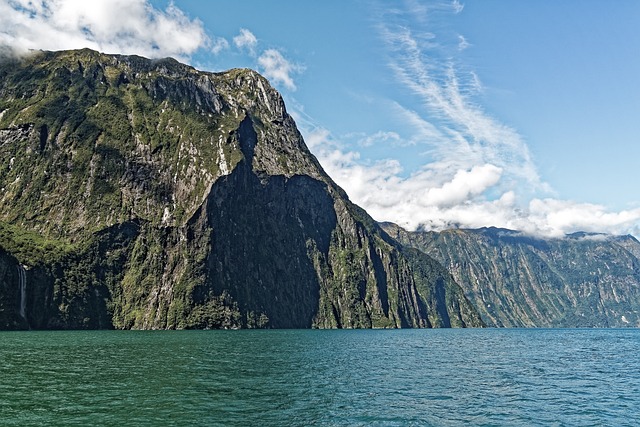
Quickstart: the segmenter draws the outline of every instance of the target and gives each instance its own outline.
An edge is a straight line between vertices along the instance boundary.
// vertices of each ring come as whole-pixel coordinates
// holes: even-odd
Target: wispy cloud
[[[392,144],[394,145],[402,143],[402,138],[398,133],[391,131],[379,131],[371,135],[363,134],[358,135],[358,144],[362,147],[368,147],[381,144],[387,145]]]
[[[0,44],[9,46],[18,51],[25,51],[29,49],[57,50],[87,47],[109,53],[137,54],[149,57],[159,57],[172,56],[184,60],[201,48],[206,48],[211,42],[199,20],[191,19],[172,3],[163,11],[155,8],[146,0],[113,0],[109,1],[53,0],[32,1],[28,0],[0,1]]]
[[[425,112],[424,116],[439,121],[431,127],[438,127],[450,135],[450,144],[439,146],[437,155],[442,158],[454,157],[459,159],[458,152],[462,149],[467,152],[465,158],[470,162],[467,166],[487,161],[505,168],[507,174],[512,173],[526,179],[532,185],[542,185],[527,146],[517,132],[499,122],[484,112],[481,107],[471,101],[471,97],[478,86],[476,74],[468,74],[468,81],[461,81],[461,77],[453,61],[447,59],[445,65],[433,65],[443,60],[428,56],[429,46],[425,49],[407,27],[398,30],[385,29],[385,37],[393,53],[390,64],[399,82],[421,98]],[[452,151],[451,145],[455,145],[457,149]]]
[[[458,0],[454,0],[451,2],[451,6],[455,14],[458,14],[462,12],[464,8],[464,5]]]
[[[389,66],[397,82],[421,101],[417,104],[406,105],[399,99],[388,99],[393,115],[403,121],[402,137],[392,129],[381,130],[370,135],[357,135],[360,148],[389,143],[422,148],[425,161],[421,168],[409,173],[404,168],[401,158],[389,158],[375,162],[363,156],[356,145],[347,145],[324,128],[316,126],[306,117],[302,122],[302,131],[312,150],[328,173],[346,190],[352,200],[364,207],[375,219],[393,221],[410,229],[497,226],[519,230],[525,233],[552,236],[578,231],[639,234],[640,230],[640,209],[611,212],[601,205],[587,204],[553,198],[553,190],[541,179],[526,142],[518,132],[485,112],[478,100],[483,92],[481,79],[456,56],[471,46],[464,36],[453,33],[443,35],[437,25],[431,25],[435,13],[457,14],[463,12],[463,5],[456,1],[450,3],[434,3],[432,9],[421,7],[417,9],[422,17],[418,25],[412,20],[415,4],[410,1],[404,15],[398,8],[380,20],[379,31],[388,48]]]
[[[470,43],[467,40],[463,35],[458,35],[458,50],[462,51],[470,47]]]

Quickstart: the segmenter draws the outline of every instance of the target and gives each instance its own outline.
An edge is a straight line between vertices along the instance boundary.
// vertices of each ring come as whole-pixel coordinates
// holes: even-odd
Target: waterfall
[[[24,266],[20,265],[17,266],[18,272],[20,291],[20,308],[19,313],[22,318],[26,321],[27,320],[26,315],[26,302],[27,304],[26,297],[27,288],[26,279],[26,272]]]

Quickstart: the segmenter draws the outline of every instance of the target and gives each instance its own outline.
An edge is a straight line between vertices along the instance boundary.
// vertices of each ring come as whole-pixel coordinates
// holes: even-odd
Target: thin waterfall
[[[26,273],[25,268],[21,265],[17,266],[19,280],[20,292],[20,308],[19,313],[22,318],[26,321],[27,320],[26,316],[27,290],[26,277]]]

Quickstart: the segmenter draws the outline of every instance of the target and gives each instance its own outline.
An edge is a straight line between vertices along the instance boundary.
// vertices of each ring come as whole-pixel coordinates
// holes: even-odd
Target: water
[[[394,330],[323,331],[303,330],[257,331],[196,331],[0,332],[0,426],[56,425],[251,426],[313,425],[446,426],[532,426],[637,426],[640,419],[640,330]]]

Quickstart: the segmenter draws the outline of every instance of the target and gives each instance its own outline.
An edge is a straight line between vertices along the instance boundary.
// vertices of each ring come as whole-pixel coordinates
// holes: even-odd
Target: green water
[[[452,330],[344,331],[283,330],[279,331],[198,331],[0,332],[0,424],[9,426],[60,425],[244,426],[317,425],[443,425],[635,425],[640,418],[640,330]]]

